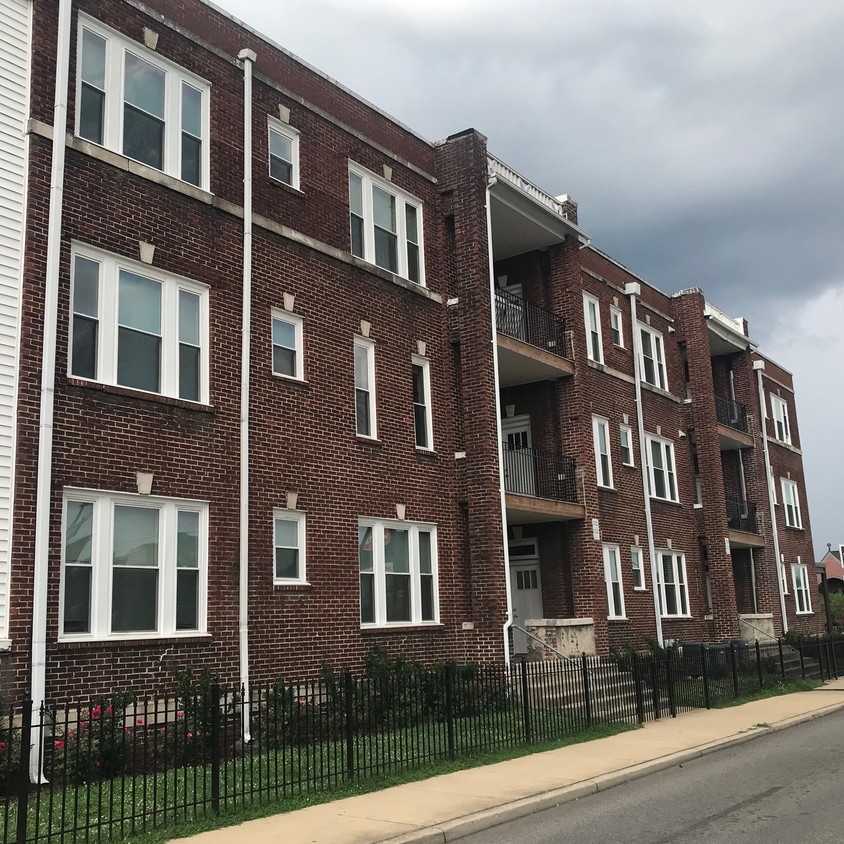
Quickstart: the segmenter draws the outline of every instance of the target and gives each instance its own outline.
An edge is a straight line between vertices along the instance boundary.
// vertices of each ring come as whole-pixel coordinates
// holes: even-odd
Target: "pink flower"
[[[96,759],[95,764],[96,767],[100,767],[100,761]]]
[[[60,740],[55,740],[54,743],[54,747],[58,748],[59,749],[64,749],[64,742]]]
[[[184,711],[177,711],[177,718],[179,719],[183,719],[184,717]]]
[[[80,729],[84,729],[86,726],[86,722],[84,721],[80,721],[78,725]]]
[[[111,706],[109,706],[106,708],[106,712],[109,714],[111,714],[113,710]]]
[[[143,723],[143,719],[141,718],[136,718],[136,724],[138,725],[142,725]]]
[[[2,753],[5,751],[6,743],[2,741],[0,741],[0,753]]]
[[[91,715],[93,720],[97,720],[100,716],[102,711],[101,706],[96,706],[91,709]]]
[[[193,733],[190,731],[188,731],[187,734],[187,739],[192,739],[193,737]]]
[[[164,734],[166,730],[165,726],[160,728],[160,733]]]
[[[124,736],[125,735],[129,733],[129,729],[128,727],[124,727],[123,734],[124,732]]]

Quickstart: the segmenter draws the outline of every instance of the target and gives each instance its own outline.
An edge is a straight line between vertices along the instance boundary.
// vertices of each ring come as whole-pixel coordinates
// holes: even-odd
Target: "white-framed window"
[[[783,595],[789,594],[789,590],[787,570],[783,554],[778,565]]]
[[[375,346],[373,341],[363,337],[355,336],[354,341],[354,367],[355,389],[356,432],[360,437],[377,438],[376,400],[375,393]]]
[[[273,309],[272,314],[272,371],[274,375],[299,380],[304,380],[303,350],[303,321],[300,316],[284,311]]]
[[[60,627],[60,639],[142,638],[203,633],[206,628],[208,505],[203,502],[67,488],[64,493]]]
[[[306,514],[302,511],[279,509],[274,511],[274,566],[273,577],[274,583],[282,584],[295,583],[306,583]]]
[[[436,526],[399,521],[373,520],[361,518],[359,522],[358,539],[360,582],[360,618],[362,627],[433,623],[438,621],[437,553]]]
[[[208,288],[195,282],[171,276],[149,266],[86,247],[75,246],[72,259],[71,334],[68,375],[196,402],[208,403]]]
[[[640,323],[639,327],[641,344],[640,369],[640,375],[644,382],[663,390],[668,391],[664,349],[663,335],[646,325]]]
[[[696,509],[701,509],[703,506],[702,483],[702,477],[696,474],[695,479],[695,498],[693,506]]]
[[[781,478],[782,499],[784,507],[786,526],[802,529],[802,519],[800,510],[798,488],[796,482],[785,478]]]
[[[609,423],[607,419],[601,417],[593,416],[593,436],[597,482],[599,486],[613,488],[613,478],[609,431]]]
[[[641,546],[631,546],[630,550],[631,554],[631,567],[633,575],[633,580],[634,590],[645,590],[646,586],[642,552]]]
[[[664,549],[656,550],[658,562],[657,569],[659,602],[661,615],[665,617],[684,617],[690,615],[689,609],[685,554],[681,552]]]
[[[608,606],[608,619],[615,619],[625,618],[625,612],[623,586],[621,571],[619,546],[614,544],[603,544],[603,557]]]
[[[622,465],[635,466],[635,460],[633,446],[632,428],[628,425],[620,425],[620,448],[622,461]]]
[[[204,189],[209,187],[209,110],[210,87],[209,83],[148,49],[85,15],[80,14],[78,36],[76,134],[80,137]]]
[[[624,340],[622,318],[622,314],[621,310],[615,307],[610,307],[610,320],[613,344],[618,347],[624,348]]]
[[[602,364],[604,363],[600,317],[600,308],[598,300],[592,296],[584,293],[583,302],[587,349],[587,355],[589,359]]]
[[[423,233],[422,202],[360,166],[349,164],[349,185],[351,248],[352,254],[420,285],[424,285]]]
[[[651,497],[663,500],[677,502],[678,498],[676,479],[674,452],[674,446],[671,441],[648,434],[647,438],[648,472],[649,490]]]
[[[270,116],[268,120],[268,165],[270,177],[299,190],[299,132],[281,121]]]
[[[792,580],[794,588],[796,610],[797,614],[812,614],[811,598],[808,579],[808,567],[804,564],[793,564],[791,568],[792,570]]]
[[[770,398],[776,439],[787,444],[792,444],[787,403],[778,396],[771,394]]]
[[[430,376],[430,363],[428,359],[413,355],[412,360],[412,394],[414,415],[415,443],[417,448],[427,450],[433,450],[431,393]]]

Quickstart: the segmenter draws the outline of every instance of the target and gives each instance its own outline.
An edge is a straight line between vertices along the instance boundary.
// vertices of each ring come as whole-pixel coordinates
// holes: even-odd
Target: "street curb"
[[[763,728],[754,729],[693,747],[572,784],[506,803],[439,824],[425,827],[398,836],[380,840],[377,844],[447,844],[481,831],[621,785],[695,759],[725,748],[738,745],[831,714],[844,708],[844,701],[807,713],[788,718]]]

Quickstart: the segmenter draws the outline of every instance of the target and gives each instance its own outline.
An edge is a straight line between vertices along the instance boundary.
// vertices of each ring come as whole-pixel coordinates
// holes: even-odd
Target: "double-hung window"
[[[191,184],[207,189],[209,166],[209,83],[85,15],[80,15],[77,88],[76,129],[77,135]]]
[[[297,189],[299,188],[299,133],[291,127],[274,118],[270,117],[268,121],[268,142],[269,174],[271,178]]]
[[[195,402],[208,402],[208,288],[197,283],[165,274],[148,266],[85,247],[77,247],[74,251],[72,266],[72,307],[69,375]]]
[[[64,505],[61,621],[62,638],[131,638],[205,632],[207,570],[207,504],[194,501],[104,493],[85,490],[66,490]]]
[[[796,608],[798,614],[808,614],[812,612],[810,592],[808,580],[808,570],[806,564],[792,564],[792,580],[794,589]]]
[[[285,311],[272,311],[272,371],[274,375],[303,381],[304,376],[303,357],[303,321],[301,317]]]
[[[358,531],[360,586],[360,617],[362,626],[379,626],[433,623],[438,620],[437,556],[436,526],[403,522],[360,519]]]
[[[603,418],[593,416],[593,436],[597,481],[599,486],[611,488],[613,484],[612,462],[610,449],[609,422]]]
[[[356,411],[356,431],[359,436],[377,438],[375,388],[375,351],[374,344],[370,339],[355,336],[354,345],[355,405]]]
[[[608,619],[614,619],[625,618],[625,612],[622,577],[621,572],[619,546],[612,544],[603,544],[603,553],[605,578],[608,606]]]
[[[598,300],[592,296],[584,293],[584,317],[586,333],[587,353],[587,359],[603,364],[603,351],[600,318],[600,309]]]
[[[658,563],[657,568],[659,604],[662,617],[683,617],[689,615],[689,607],[685,557],[684,553],[670,550],[657,550]]]
[[[306,561],[305,549],[306,535],[306,518],[304,512],[289,510],[276,510],[274,514],[274,583],[306,583],[305,569]]]
[[[644,382],[663,390],[667,391],[668,389],[665,361],[663,335],[648,326],[639,324],[641,348],[640,363],[640,375]]]
[[[651,497],[663,500],[677,502],[678,498],[676,479],[674,452],[674,447],[672,441],[654,436],[647,436],[648,473],[649,489]]]
[[[634,590],[642,590],[646,589],[642,554],[642,548],[638,546],[631,546],[631,567],[633,575],[633,580]]]
[[[770,398],[776,439],[783,443],[792,444],[790,429],[787,403],[777,396],[771,394]]]
[[[635,461],[633,447],[632,428],[627,425],[620,425],[620,447],[622,460],[622,464],[629,466],[635,466]]]
[[[351,249],[353,255],[418,284],[424,285],[424,267],[422,241],[422,205],[420,201],[361,167],[354,165],[349,169],[349,185]]]
[[[622,311],[615,307],[610,307],[610,320],[613,344],[618,347],[624,348],[624,341],[622,321]]]
[[[420,449],[433,450],[430,372],[430,362],[425,358],[414,356],[412,360],[412,392],[414,416],[415,438],[416,447]]]
[[[781,478],[782,499],[785,511],[785,520],[786,526],[794,528],[802,528],[802,520],[799,503],[798,488],[796,482],[785,478]]]

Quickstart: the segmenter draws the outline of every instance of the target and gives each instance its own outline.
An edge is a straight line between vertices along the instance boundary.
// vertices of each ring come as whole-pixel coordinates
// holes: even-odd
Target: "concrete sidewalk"
[[[181,841],[197,844],[227,844],[232,841],[248,841],[252,844],[373,844],[390,840],[392,844],[441,844],[554,805],[558,805],[680,763],[725,746],[745,741],[844,708],[844,677],[813,691],[793,693],[720,710],[701,710],[646,724],[643,729],[472,769],[452,773],[201,834]]]

